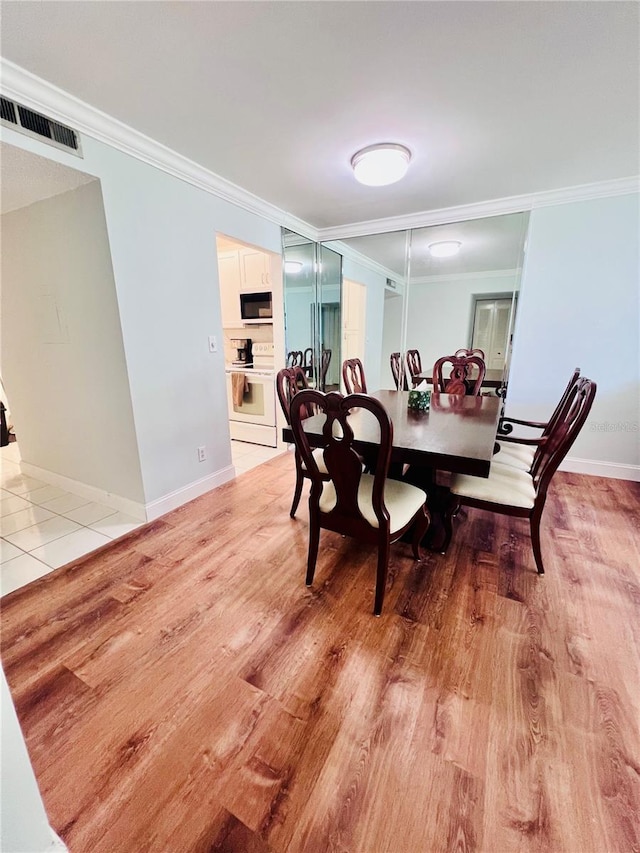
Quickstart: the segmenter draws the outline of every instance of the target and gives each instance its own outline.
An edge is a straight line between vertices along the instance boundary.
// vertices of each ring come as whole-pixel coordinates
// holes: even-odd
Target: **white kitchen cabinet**
[[[218,264],[220,288],[221,310],[222,325],[228,327],[233,326],[237,327],[242,324],[240,310],[241,269],[238,251],[219,253],[218,258]]]
[[[244,249],[239,252],[240,274],[240,289],[249,292],[255,292],[263,290],[271,289],[270,256],[266,253],[258,250],[248,249]]]

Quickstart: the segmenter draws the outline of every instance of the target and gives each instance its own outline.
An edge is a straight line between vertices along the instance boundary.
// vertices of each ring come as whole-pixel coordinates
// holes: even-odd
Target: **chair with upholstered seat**
[[[393,427],[388,413],[379,401],[364,394],[342,395],[336,392],[324,394],[314,390],[298,392],[291,400],[290,419],[297,450],[311,479],[311,489],[309,501],[309,544],[306,581],[308,586],[313,583],[321,529],[329,530],[377,545],[378,551],[374,609],[375,616],[381,613],[385,592],[391,543],[396,541],[413,526],[413,555],[420,560],[420,543],[429,526],[430,517],[426,507],[427,494],[415,486],[387,478],[392,449]],[[360,457],[354,447],[354,436],[349,421],[349,413],[353,408],[366,409],[378,421],[380,433],[379,445],[374,471],[370,474],[363,472]],[[329,480],[319,470],[317,452],[310,447],[309,434],[303,427],[306,412],[311,408],[325,416],[322,435],[313,437],[321,442],[321,452]]]
[[[298,392],[309,387],[305,371],[303,367],[298,366],[290,368],[284,368],[279,371],[276,377],[276,389],[279,401],[287,422],[290,426],[290,409],[291,401]],[[290,516],[294,518],[299,503],[302,491],[304,478],[310,476],[296,449],[295,454],[296,481]],[[317,467],[326,475],[321,451],[317,451]],[[310,416],[312,410],[303,411],[304,418]]]
[[[406,351],[406,364],[412,386],[414,387],[419,384],[422,380],[417,377],[422,373],[421,357],[419,351],[416,349],[411,349]]]
[[[584,378],[578,380],[571,389],[554,424],[545,441],[537,447],[530,473],[501,463],[494,457],[488,478],[456,474],[450,483],[451,499],[444,515],[445,535],[443,551],[448,547],[452,533],[452,520],[462,505],[507,515],[529,519],[533,552],[538,573],[544,574],[540,537],[540,525],[549,485],[555,472],[581,430],[590,411],[596,391],[596,384],[591,380]]]
[[[390,366],[395,385],[397,390],[408,390],[408,385],[403,360],[400,352],[393,352],[390,356]]]
[[[363,364],[360,359],[356,358],[344,360],[342,369],[342,373],[344,385],[348,394],[357,393],[367,393],[367,387]]]
[[[440,357],[435,363],[432,372],[434,390],[438,390],[443,393],[452,394],[479,395],[482,384],[484,380],[486,370],[485,361],[478,356],[460,356],[453,355]],[[475,367],[477,375],[472,379],[472,372]]]
[[[580,368],[576,367],[557,405],[548,422],[538,422],[506,417],[501,418],[498,430],[497,445],[494,457],[496,461],[524,471],[530,471],[537,448],[547,440],[563,410],[564,405],[572,389],[580,377]],[[521,436],[512,436],[513,425],[542,430],[541,435],[536,438]]]

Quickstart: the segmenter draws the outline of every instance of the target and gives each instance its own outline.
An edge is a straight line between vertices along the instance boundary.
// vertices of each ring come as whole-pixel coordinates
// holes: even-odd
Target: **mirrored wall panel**
[[[517,213],[405,231],[365,236],[329,242],[327,246],[344,256],[345,295],[349,276],[349,264],[357,264],[360,269],[377,270],[384,289],[382,336],[375,353],[369,347],[364,367],[369,373],[376,358],[375,372],[379,371],[379,388],[394,388],[395,384],[390,365],[391,353],[418,350],[424,374],[428,375],[437,359],[461,349],[482,349],[493,388],[504,387],[508,373],[529,217],[528,213]]]

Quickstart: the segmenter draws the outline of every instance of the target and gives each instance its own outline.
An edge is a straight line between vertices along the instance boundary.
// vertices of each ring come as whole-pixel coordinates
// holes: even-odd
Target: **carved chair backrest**
[[[329,366],[332,356],[332,349],[323,349],[321,355],[321,359],[320,386],[321,389],[324,390],[326,382],[326,378]]]
[[[596,383],[586,377],[577,380],[564,398],[560,413],[555,419],[553,427],[542,444],[537,448],[532,465],[531,472],[538,495],[544,498],[549,482],[581,430],[592,406],[597,387]]]
[[[285,417],[288,424],[290,424],[290,415],[291,401],[296,394],[300,391],[308,388],[308,384],[305,372],[300,366],[280,369],[276,377],[276,389],[278,398]],[[303,414],[304,419],[309,416],[310,412]]]
[[[303,351],[290,351],[287,356],[287,367],[302,366],[304,361]]]
[[[421,373],[422,373],[422,369],[420,353],[417,349],[412,349],[406,351],[406,363],[411,379]]]
[[[380,437],[375,465],[372,498],[373,507],[381,532],[389,530],[389,514],[384,503],[384,488],[390,461],[393,436],[392,422],[384,406],[376,399],[363,394],[353,394],[345,396],[337,392],[323,393],[309,388],[296,394],[291,402],[291,426],[297,450],[312,482],[310,501],[310,511],[318,510],[323,480],[328,479],[320,473],[309,442],[309,434],[303,429],[304,411],[312,409],[318,414],[325,414],[320,442],[328,475],[334,486],[337,500],[334,508],[325,515],[331,519],[332,529],[336,530],[341,527],[351,535],[357,535],[358,530],[372,529],[370,523],[366,521],[359,508],[358,501],[358,489],[363,472],[362,459],[354,447],[354,435],[348,417],[351,410],[355,408],[368,410],[377,419],[380,430]]]
[[[453,354],[457,357],[462,356],[471,356],[476,355],[485,361],[485,354],[483,350],[479,348],[469,349],[463,348],[458,350]]]
[[[408,386],[401,354],[400,352],[395,352],[390,354],[390,364],[391,370],[396,387],[397,390],[407,390]]]
[[[359,393],[367,393],[367,389],[364,368],[360,359],[354,358],[352,359],[346,359],[343,363],[342,374],[345,387],[348,394]]]
[[[434,389],[447,394],[479,395],[486,370],[485,361],[478,356],[457,356],[453,355],[440,357],[435,363],[433,369],[433,381]],[[473,367],[477,367],[478,373],[475,379],[469,378]],[[448,377],[444,374],[449,373]]]

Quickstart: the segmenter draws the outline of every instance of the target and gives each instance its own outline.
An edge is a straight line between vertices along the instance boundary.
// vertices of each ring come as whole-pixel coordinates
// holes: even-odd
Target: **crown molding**
[[[5,96],[58,121],[94,139],[148,164],[254,214],[317,241],[317,228],[275,206],[134,129],[0,56],[0,87]]]
[[[528,211],[539,208],[574,202],[628,194],[640,192],[640,175],[547,191],[520,195],[405,215],[318,229],[318,240],[323,241],[343,239],[451,223]]]
[[[520,212],[542,207],[632,193],[640,191],[640,176],[635,176],[553,190],[514,196],[428,211],[319,229],[253,194],[156,141],[4,58],[0,56],[0,87],[6,96],[69,126],[80,132],[252,213],[318,242],[410,229]]]
[[[522,270],[520,267],[507,270],[485,270],[476,272],[452,273],[441,274],[417,277],[410,277],[410,285],[426,285],[440,283],[453,280],[458,281],[493,279],[520,277]]]
[[[327,247],[336,250],[343,258],[347,258],[357,264],[368,270],[385,278],[391,279],[400,285],[404,285],[404,276],[403,276],[368,257],[354,249],[350,246],[339,241],[329,241],[333,244]]]

